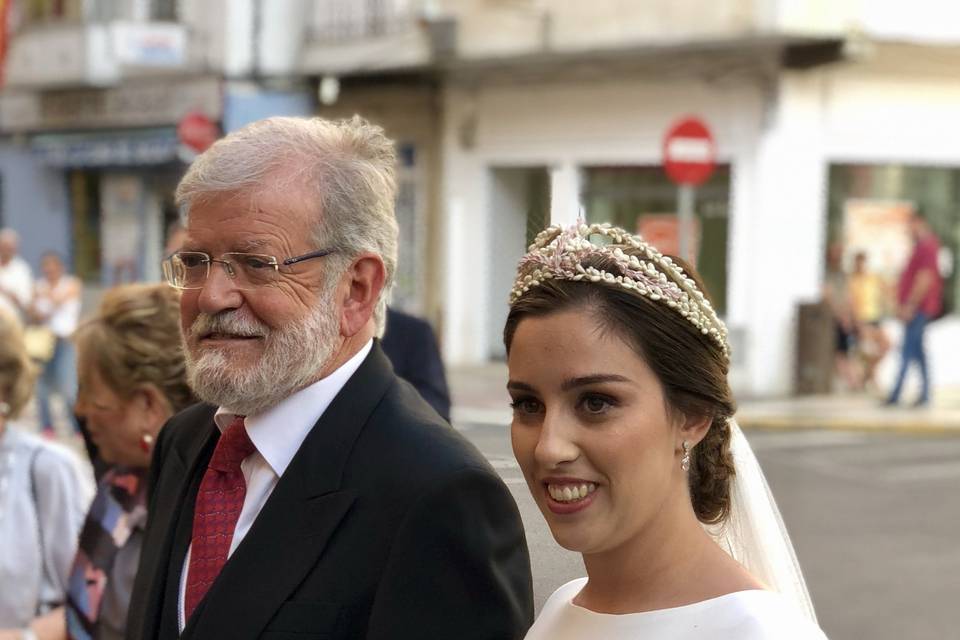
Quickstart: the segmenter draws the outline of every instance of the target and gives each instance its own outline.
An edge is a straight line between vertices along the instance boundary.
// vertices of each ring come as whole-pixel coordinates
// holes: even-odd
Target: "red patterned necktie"
[[[256,450],[246,431],[243,416],[237,416],[224,431],[217,443],[201,483],[195,503],[190,556],[184,606],[185,620],[189,618],[216,578],[226,561],[236,525],[245,499],[246,486],[240,463]]]

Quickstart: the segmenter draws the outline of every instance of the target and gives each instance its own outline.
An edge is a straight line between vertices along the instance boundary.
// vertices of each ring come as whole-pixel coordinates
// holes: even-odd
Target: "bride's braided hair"
[[[664,299],[642,294],[614,279],[574,279],[552,274],[531,285],[524,270],[537,269],[544,272],[543,261],[531,261],[530,256],[538,249],[535,244],[521,265],[517,281],[528,286],[515,289],[504,333],[504,340],[508,353],[518,325],[523,318],[546,315],[564,310],[585,309],[592,313],[602,329],[620,336],[648,363],[662,385],[668,407],[675,414],[692,417],[710,417],[711,425],[705,436],[691,452],[689,483],[693,508],[700,522],[711,524],[724,521],[730,510],[730,484],[735,472],[731,454],[729,420],[735,412],[735,404],[727,378],[729,361],[725,330],[706,332]],[[606,250],[579,252],[579,265],[615,277],[624,275],[622,256]],[[705,296],[706,292],[698,274],[681,260],[672,257],[663,263],[657,262],[659,271],[671,279],[677,277],[676,271]],[[617,246],[628,256],[633,255],[635,247]],[[705,309],[712,314],[712,308],[707,301]]]

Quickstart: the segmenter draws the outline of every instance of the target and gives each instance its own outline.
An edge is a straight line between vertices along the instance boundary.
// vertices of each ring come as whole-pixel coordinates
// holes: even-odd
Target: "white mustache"
[[[191,326],[191,337],[202,337],[213,333],[234,335],[245,337],[262,337],[270,333],[270,329],[259,321],[253,319],[241,317],[235,312],[228,311],[213,315],[200,313]]]

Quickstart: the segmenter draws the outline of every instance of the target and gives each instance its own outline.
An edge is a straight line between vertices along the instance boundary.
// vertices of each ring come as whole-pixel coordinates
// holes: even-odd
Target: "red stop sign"
[[[184,145],[197,153],[201,153],[211,146],[218,138],[220,134],[217,124],[200,111],[193,111],[186,114],[178,123],[177,132],[178,137]]]
[[[687,117],[676,122],[668,129],[663,142],[663,160],[667,175],[675,183],[695,186],[703,183],[711,176],[715,168],[715,145],[712,135],[704,122],[694,117]]]

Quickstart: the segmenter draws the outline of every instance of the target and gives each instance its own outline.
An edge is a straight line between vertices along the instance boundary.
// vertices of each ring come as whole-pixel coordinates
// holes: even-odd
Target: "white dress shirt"
[[[372,348],[372,339],[357,354],[326,377],[290,396],[274,407],[261,414],[244,418],[247,433],[256,448],[255,452],[242,461],[241,468],[246,484],[246,493],[228,553],[229,558],[248,532],[278,482],[310,431],[342,388],[357,370]],[[178,603],[179,628],[182,633],[185,626],[184,608],[190,553],[188,548],[181,573]],[[214,417],[217,427],[222,431],[230,424],[237,414],[228,408],[219,407]]]

